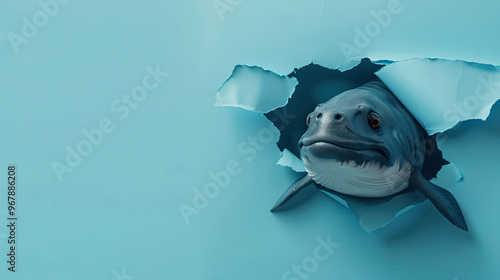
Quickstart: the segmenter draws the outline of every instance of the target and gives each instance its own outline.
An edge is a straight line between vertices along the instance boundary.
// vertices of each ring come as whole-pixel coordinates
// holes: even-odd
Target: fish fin
[[[465,231],[469,230],[464,217],[458,203],[454,197],[449,191],[434,184],[425,179],[420,172],[415,172],[412,177],[411,185],[429,199],[434,205],[442,214],[448,220],[457,227]]]
[[[289,187],[282,195],[270,211],[274,212],[278,211],[281,206],[282,206],[294,196],[301,190],[312,183],[314,183],[313,182],[312,178],[308,175],[306,173],[306,175],[300,178],[290,185]]]

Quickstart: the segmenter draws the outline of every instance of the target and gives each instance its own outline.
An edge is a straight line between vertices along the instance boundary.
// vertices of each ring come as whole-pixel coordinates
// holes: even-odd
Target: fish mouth
[[[304,148],[308,150],[315,156],[321,158],[334,158],[337,156],[344,154],[348,157],[350,155],[356,154],[357,155],[364,155],[368,157],[381,156],[385,160],[390,161],[390,153],[388,149],[382,144],[370,143],[356,142],[344,141],[333,141],[328,139],[308,140],[302,140],[302,138],[299,142],[299,149],[301,153]]]

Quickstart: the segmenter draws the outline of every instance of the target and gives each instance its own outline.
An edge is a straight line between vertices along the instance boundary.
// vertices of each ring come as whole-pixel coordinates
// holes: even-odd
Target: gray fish
[[[384,84],[379,81],[371,81],[360,87],[346,91],[321,104],[308,116],[306,121],[308,128],[299,141],[300,155],[308,174],[292,184],[275,204],[271,211],[276,211],[301,190],[313,182],[318,188],[353,196],[378,198],[396,194],[408,188],[415,188],[431,201],[446,219],[462,230],[468,231],[467,225],[457,201],[450,192],[428,181],[421,173],[426,153],[425,138],[426,132]]]

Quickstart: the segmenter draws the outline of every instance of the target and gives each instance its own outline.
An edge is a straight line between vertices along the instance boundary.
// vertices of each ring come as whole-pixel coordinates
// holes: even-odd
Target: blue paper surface
[[[500,65],[498,27],[499,2],[413,1],[341,1],[325,0],[297,1],[228,0],[206,1],[101,1],[45,0],[37,1],[3,1],[0,5],[0,113],[2,137],[0,155],[3,186],[0,191],[0,280],[39,279],[303,279],[358,279],[498,279],[500,224],[496,222],[500,198],[498,104],[494,105],[487,121],[464,121],[456,128],[442,134],[440,147],[446,158],[457,166],[465,178],[451,189],[463,210],[471,231],[466,234],[455,229],[427,202],[408,211],[380,230],[367,234],[350,210],[319,192],[306,192],[304,200],[289,211],[274,215],[268,210],[297,175],[292,169],[275,164],[282,154],[274,147],[279,136],[264,117],[236,108],[214,107],[214,97],[236,65],[255,65],[283,76],[312,62],[333,69],[359,58],[392,61],[434,58]],[[16,165],[16,272],[8,271],[7,257],[10,252],[7,202],[8,166]],[[53,168],[55,161],[68,167],[61,180]],[[360,49],[350,57],[342,51],[343,42]],[[190,216],[181,211],[182,204],[195,209]],[[364,43],[358,30],[366,34],[366,28],[373,28]],[[75,157],[78,147],[85,156]]]

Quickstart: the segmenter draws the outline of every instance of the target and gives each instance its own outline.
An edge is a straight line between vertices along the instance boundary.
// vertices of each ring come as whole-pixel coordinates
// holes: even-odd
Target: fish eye
[[[380,117],[378,114],[374,112],[370,112],[367,117],[368,125],[374,130],[380,130],[381,128],[381,122]]]

